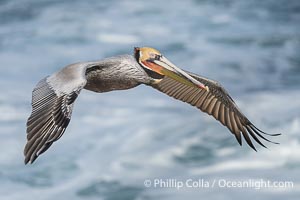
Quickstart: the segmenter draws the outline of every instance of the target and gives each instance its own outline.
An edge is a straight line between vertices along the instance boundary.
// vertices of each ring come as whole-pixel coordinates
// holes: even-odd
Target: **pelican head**
[[[167,76],[184,84],[187,85],[204,89],[208,91],[208,87],[191,76],[184,71],[179,68],[172,63],[166,58],[157,50],[153,48],[149,47],[135,47],[134,50],[134,54],[137,61],[145,70],[152,77],[156,79],[161,79],[165,76]]]

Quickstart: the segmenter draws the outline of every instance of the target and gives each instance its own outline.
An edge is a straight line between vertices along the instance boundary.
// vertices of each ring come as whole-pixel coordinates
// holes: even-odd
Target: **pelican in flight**
[[[73,108],[75,101],[82,89],[85,89],[100,93],[115,90],[123,90],[133,88],[141,84],[150,86],[176,99],[180,100],[189,104],[212,116],[228,128],[231,133],[235,136],[239,144],[242,145],[242,135],[249,146],[256,150],[250,138],[254,139],[261,146],[266,147],[260,140],[261,139],[272,142],[262,134],[274,136],[281,134],[268,134],[255,127],[241,111],[225,89],[217,82],[183,70],[179,68],[172,63],[157,50],[149,47],[144,47],[140,48],[136,47],[134,50],[134,55],[122,55],[93,62],[82,62],[68,65],[50,76],[46,77],[39,82],[34,89],[32,95],[32,112],[27,122],[27,143],[24,150],[25,160],[25,164],[32,163],[56,141],[63,135],[70,121]]]

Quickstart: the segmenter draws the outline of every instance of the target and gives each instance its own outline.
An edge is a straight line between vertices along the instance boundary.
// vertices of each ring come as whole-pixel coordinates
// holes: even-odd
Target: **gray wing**
[[[162,92],[174,98],[190,104],[211,115],[229,129],[235,136],[240,145],[242,145],[241,134],[243,136],[249,146],[255,150],[256,150],[249,136],[250,136],[259,144],[264,147],[266,146],[259,140],[259,138],[267,141],[272,142],[266,138],[262,134],[274,136],[281,135],[279,134],[268,134],[255,127],[240,110],[228,93],[220,84],[216,82],[189,72],[188,73],[193,77],[198,80],[209,88],[209,92],[200,88],[192,87],[183,84],[175,80],[165,76],[160,83],[151,86]]]
[[[25,160],[25,164],[34,162],[37,157],[44,152],[56,141],[63,135],[70,121],[74,102],[81,90],[86,84],[85,74],[87,63],[79,63],[77,64],[69,65],[58,72],[41,80],[34,89],[32,95],[32,112],[27,122],[27,143],[24,150]]]

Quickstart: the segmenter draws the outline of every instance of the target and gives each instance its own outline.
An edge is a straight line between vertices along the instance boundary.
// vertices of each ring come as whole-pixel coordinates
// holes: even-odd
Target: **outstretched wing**
[[[78,63],[76,64],[70,65],[64,68],[60,71],[52,75],[41,80],[34,89],[32,95],[32,112],[27,122],[27,143],[24,150],[25,160],[25,164],[34,162],[37,157],[44,152],[57,140],[62,136],[70,121],[74,102],[81,90],[86,84],[85,74],[87,63]]]
[[[259,144],[264,147],[266,146],[258,139],[260,138],[270,142],[274,143],[263,136],[262,134],[265,134],[273,136],[279,135],[281,134],[268,134],[260,130],[251,123],[247,118],[239,109],[232,98],[231,98],[227,92],[220,84],[216,82],[189,72],[186,72],[191,76],[207,86],[209,87],[209,92],[205,90],[195,87],[188,86],[166,76],[157,84],[152,85],[153,87],[166,94],[174,98],[190,104],[190,105],[195,106],[207,114],[212,115],[215,119],[219,121],[231,131],[235,136],[240,145],[242,145],[241,134],[243,136],[249,146],[255,150],[256,150],[249,136],[250,136]]]

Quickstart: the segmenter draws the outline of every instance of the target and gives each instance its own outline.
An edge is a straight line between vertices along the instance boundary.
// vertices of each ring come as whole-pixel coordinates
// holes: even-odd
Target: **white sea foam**
[[[219,14],[221,15],[217,15],[212,18],[212,22],[218,24],[224,24],[229,23],[232,19],[230,15],[226,14]]]
[[[133,35],[118,34],[110,33],[105,34],[103,33],[104,34],[99,34],[97,37],[98,41],[108,43],[125,44],[134,44],[140,42],[139,38]]]

